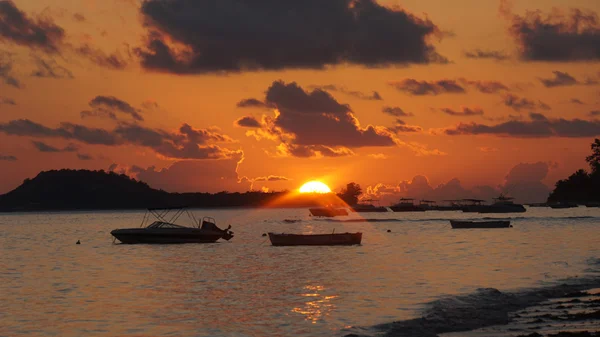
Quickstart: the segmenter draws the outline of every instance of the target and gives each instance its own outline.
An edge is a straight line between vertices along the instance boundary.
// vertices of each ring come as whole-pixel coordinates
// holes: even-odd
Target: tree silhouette
[[[358,197],[362,194],[362,190],[359,184],[353,183],[355,182],[351,182],[347,184],[347,185],[338,195],[341,199],[349,205],[354,205],[358,203]]]
[[[600,139],[595,139],[594,143],[591,144],[592,153],[590,156],[586,157],[586,160],[590,166],[591,170],[592,170],[592,174],[600,174]]]

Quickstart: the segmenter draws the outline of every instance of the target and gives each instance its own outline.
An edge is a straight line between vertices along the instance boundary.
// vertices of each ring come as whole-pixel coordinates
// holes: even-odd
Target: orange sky
[[[416,176],[425,176],[432,188],[458,178],[465,189],[486,185],[501,190],[509,184],[552,184],[586,165],[584,159],[594,138],[600,135],[600,93],[600,49],[599,3],[595,0],[479,1],[475,0],[439,1],[429,0],[381,1],[369,5],[386,14],[373,20],[372,12],[353,25],[354,33],[342,29],[336,20],[350,9],[341,7],[309,9],[311,1],[285,2],[298,7],[298,23],[289,18],[278,20],[277,14],[293,9],[267,8],[264,1],[252,2],[245,16],[271,19],[248,19],[250,29],[237,29],[237,21],[226,21],[233,10],[226,8],[207,14],[213,1],[198,1],[198,8],[184,8],[176,18],[157,10],[165,0],[70,1],[66,0],[0,0],[0,183],[0,193],[6,192],[43,170],[64,168],[115,169],[147,181],[151,186],[176,191],[245,191],[249,189],[296,189],[307,180],[320,179],[336,190],[353,180],[364,188],[384,185],[392,196],[406,195],[408,183]],[[151,68],[143,65],[140,50],[148,51],[150,31],[160,32],[161,40],[186,63],[182,51],[199,52],[199,60],[215,50],[215,65],[230,59],[240,61],[241,71],[235,72],[222,68]],[[406,61],[400,54],[410,53],[416,42],[403,22],[402,11],[414,15],[411,20],[437,27],[423,38],[447,63]],[[60,123],[69,123],[114,133],[125,126],[116,143],[100,145],[83,138],[72,127],[66,137]],[[306,158],[284,151],[283,145],[314,149],[324,146],[340,155],[332,157],[319,153]],[[539,35],[517,36],[514,28],[538,29],[543,23],[561,28],[547,40]],[[365,132],[371,124],[376,136],[393,144],[373,146],[347,135]],[[321,51],[328,48],[339,54],[337,62],[315,61],[311,67],[296,67],[294,62],[312,62]],[[491,94],[477,90],[477,81],[496,81],[505,87]],[[178,130],[184,124],[206,132],[200,142]],[[240,127],[233,122],[246,115],[259,123],[258,128]],[[186,158],[190,146],[195,152],[216,151],[211,159]],[[141,128],[159,133],[160,146],[136,132]],[[354,43],[345,45],[322,37],[341,32]],[[241,108],[235,104],[253,97],[267,107]],[[14,123],[24,119],[49,129],[41,133]],[[466,57],[477,50],[494,53],[503,59]],[[381,111],[385,107],[400,108],[410,116],[396,117]],[[318,105],[323,101],[348,109],[337,114]],[[27,27],[14,23],[14,8],[29,22]],[[370,1],[334,1],[356,9]],[[279,79],[281,95],[271,99],[267,94]],[[118,100],[141,116],[138,120],[115,104]],[[291,99],[287,94],[299,88],[310,96]],[[386,60],[373,65],[362,61],[373,54]],[[420,82],[419,90],[407,88],[407,78]],[[357,47],[358,36],[365,35],[368,47]],[[550,43],[532,54],[527,51],[541,43]],[[64,33],[52,36],[51,27],[60,27]],[[310,93],[329,93],[320,101]],[[267,62],[279,62],[281,66],[268,69]],[[463,92],[453,92],[448,83],[458,86]],[[540,10],[537,20],[526,12]],[[194,24],[180,24],[188,15]],[[520,163],[522,171],[508,173]],[[305,103],[311,107],[306,111],[297,108]],[[48,34],[49,39],[40,42],[39,35]],[[325,127],[328,118],[339,122]],[[309,145],[301,139],[319,139]],[[376,91],[381,100],[369,99]],[[397,129],[397,117],[405,123]],[[579,17],[579,26],[569,25]]]

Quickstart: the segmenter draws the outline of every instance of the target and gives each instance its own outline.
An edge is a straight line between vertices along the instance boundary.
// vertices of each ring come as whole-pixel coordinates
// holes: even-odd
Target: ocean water
[[[580,207],[571,209],[530,208],[527,213],[487,215],[450,212],[398,213],[363,213],[335,219],[375,219],[368,222],[326,221],[310,217],[306,209],[268,209],[192,210],[197,217],[212,215],[222,229],[231,223],[235,236],[231,241],[211,244],[159,245],[115,245],[109,232],[116,228],[139,227],[144,212],[95,212],[0,214],[0,336],[341,336],[352,333],[371,335],[386,333],[386,324],[418,318],[434,303],[450,298],[458,299],[478,293],[480,288],[493,288],[505,292],[515,292],[580,280],[600,280],[600,209]],[[272,247],[263,232],[324,233],[363,231],[363,245],[347,247]],[[514,227],[509,229],[451,230],[448,219],[480,219],[484,217],[511,218]],[[179,223],[186,224],[184,216]]]

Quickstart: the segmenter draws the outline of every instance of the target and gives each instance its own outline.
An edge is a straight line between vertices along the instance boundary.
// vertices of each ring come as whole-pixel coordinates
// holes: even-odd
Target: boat
[[[482,204],[483,200],[471,199],[465,199],[465,201],[472,201],[477,203],[463,207],[463,212],[491,213],[519,213],[526,212],[526,208],[522,204],[517,204],[513,202],[514,198],[504,196],[502,193],[498,198],[494,198],[494,203],[490,205],[486,205]]]
[[[574,203],[566,202],[560,202],[556,203],[550,204],[550,207],[553,209],[562,209],[573,208],[578,207],[578,204]]]
[[[323,207],[320,207],[316,208],[309,208],[309,212],[314,216],[327,217],[344,216],[349,214],[348,213],[345,208]]]
[[[454,220],[450,220],[451,225],[453,229],[457,229],[480,228],[509,228],[513,226],[510,225],[510,221],[506,220],[484,221],[476,221]]]
[[[352,212],[388,212],[388,208],[381,206],[376,206],[372,204],[363,203],[359,203],[349,207]],[[376,201],[378,200],[366,199],[368,200],[363,200],[363,202]]]
[[[415,205],[414,203],[414,199],[406,198],[401,198],[398,203],[389,207],[393,212],[424,212],[426,208],[420,205]]]
[[[184,207],[176,207],[172,208],[150,208],[144,217],[141,226],[137,228],[115,229],[110,233],[123,244],[166,244],[189,243],[213,243],[220,239],[230,240],[233,236],[233,232],[230,231],[231,226],[224,230],[217,227],[216,222],[212,217],[205,217],[200,221],[196,221],[195,216]],[[197,227],[186,227],[173,223],[185,212]],[[146,227],[143,227],[149,220],[153,216],[157,219]],[[171,215],[168,221],[166,218],[170,213]]]
[[[342,233],[320,234],[290,234],[282,233],[278,234],[269,232],[268,235],[272,245],[275,246],[328,246],[351,245],[357,245],[361,243],[362,237],[362,232],[352,233]]]

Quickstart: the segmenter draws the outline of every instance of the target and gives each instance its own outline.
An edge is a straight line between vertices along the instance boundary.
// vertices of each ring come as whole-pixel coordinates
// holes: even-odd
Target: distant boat
[[[510,225],[510,221],[501,220],[493,221],[468,221],[454,220],[450,220],[452,228],[457,229],[480,228],[506,228],[513,227]]]
[[[355,233],[343,233],[321,234],[287,234],[283,233],[279,234],[272,233],[268,233],[269,238],[273,246],[326,246],[349,245],[357,245],[361,243],[362,237],[362,233],[359,232]]]
[[[531,203],[533,204],[528,204],[529,207],[549,207],[550,205],[546,203]]]
[[[125,244],[165,244],[188,243],[213,243],[222,238],[229,241],[233,236],[233,232],[229,231],[231,226],[224,230],[217,227],[214,219],[209,217],[205,217],[198,223],[197,227],[187,227],[179,225],[173,223],[186,211],[190,218],[196,223],[194,216],[185,208],[180,207],[178,208],[158,208],[148,209],[148,213],[154,216],[157,220],[146,227],[136,228],[118,229],[111,231],[112,235],[121,242]],[[173,210],[175,210],[174,214],[167,220],[164,218]],[[145,220],[149,217],[145,214],[144,218]],[[144,225],[145,221],[143,221],[142,226]]]
[[[565,202],[557,202],[559,203],[550,204],[550,207],[554,209],[561,209],[574,208],[579,206],[575,203]]]
[[[349,214],[348,213],[345,208],[324,207],[321,207],[317,208],[309,208],[309,212],[314,216],[327,217],[344,216]]]
[[[522,204],[517,204],[513,202],[514,198],[507,197],[502,194],[497,198],[494,198],[495,202],[490,205],[486,205],[482,204],[483,200],[471,199],[464,199],[467,201],[473,201],[474,204],[467,206],[463,207],[463,212],[490,213],[519,213],[526,212],[526,208]]]
[[[376,206],[372,204],[360,203],[352,206],[350,206],[350,210],[354,212],[388,212],[388,208],[381,206]],[[367,200],[362,200],[365,202],[374,201],[378,201],[376,200],[369,199]]]
[[[414,203],[414,199],[406,198],[401,198],[398,203],[389,207],[393,212],[424,212],[426,208],[420,205],[415,205]]]
[[[588,207],[600,207],[600,202],[591,202],[589,203],[585,203],[585,206]]]

